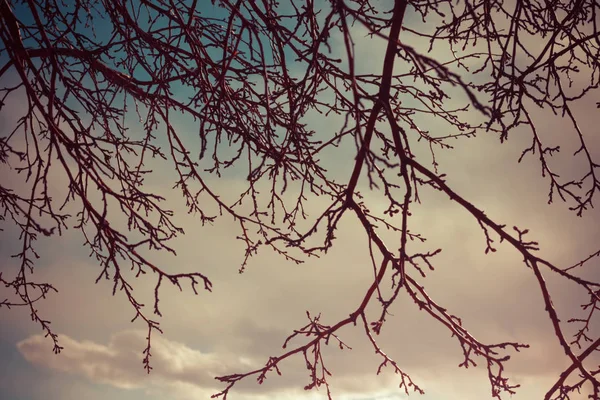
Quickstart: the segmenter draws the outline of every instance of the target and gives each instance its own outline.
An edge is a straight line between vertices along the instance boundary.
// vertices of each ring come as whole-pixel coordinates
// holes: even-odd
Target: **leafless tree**
[[[426,293],[424,279],[440,249],[420,253],[411,249],[411,241],[424,239],[410,230],[411,208],[428,187],[442,192],[468,212],[481,228],[489,253],[500,239],[515,248],[536,279],[556,336],[571,364],[548,391],[544,399],[566,399],[586,385],[595,399],[600,399],[599,370],[591,367],[588,357],[600,346],[600,339],[588,333],[599,303],[600,281],[584,279],[580,272],[594,263],[600,250],[572,266],[559,266],[539,256],[537,242],[527,238],[528,229],[502,226],[450,186],[436,161],[437,153],[478,134],[495,134],[504,142],[515,128],[528,133],[532,144],[523,150],[522,157],[535,157],[549,186],[549,203],[558,198],[583,217],[600,191],[599,165],[593,158],[572,106],[588,100],[599,86],[600,4],[590,0],[410,0],[248,1],[208,0],[0,0],[1,78],[1,110],[22,97],[24,105],[13,126],[3,128],[0,144],[1,177],[0,196],[4,235],[17,234],[21,244],[16,256],[20,265],[14,277],[0,276],[0,282],[16,297],[4,299],[0,306],[24,306],[60,352],[59,338],[34,304],[54,289],[51,283],[33,282],[36,237],[59,235],[67,228],[78,229],[100,268],[98,279],[113,279],[115,291],[124,291],[135,313],[148,327],[144,366],[150,371],[151,333],[161,330],[153,314],[160,316],[158,301],[162,282],[211,290],[211,280],[202,273],[175,273],[155,264],[147,250],[172,251],[169,241],[184,231],[172,222],[172,212],[161,205],[162,197],[143,186],[155,158],[167,162],[178,175],[175,183],[192,214],[203,224],[229,214],[237,223],[246,250],[240,271],[257,251],[274,251],[290,262],[301,263],[305,257],[325,252],[335,244],[335,230],[343,218],[358,218],[372,250],[374,277],[357,307],[344,319],[327,325],[314,315],[287,339],[284,352],[270,358],[262,368],[217,378],[226,386],[216,396],[225,398],[238,381],[254,375],[261,383],[287,357],[304,357],[311,377],[306,389],[325,386],[331,399],[321,347],[330,341],[346,346],[336,333],[343,325],[358,324],[381,359],[381,367],[390,366],[399,376],[402,390],[423,392],[407,373],[379,347],[376,339],[388,319],[388,310],[402,291],[453,335],[464,354],[461,366],[480,364],[487,369],[493,398],[516,389],[504,374],[504,365],[511,352],[528,346],[523,343],[484,344],[471,335],[459,319]],[[579,177],[562,178],[550,159],[560,148],[545,145],[545,134],[533,124],[532,111],[537,106],[559,114],[571,122],[570,140],[580,144],[576,155],[588,165]],[[554,273],[589,295],[586,318],[557,314],[545,276]],[[388,44],[383,59],[375,61],[378,73],[357,72],[354,45],[357,28]],[[247,177],[247,190],[235,201],[226,200],[207,183],[207,176],[220,176],[228,167]],[[131,293],[134,283],[125,273],[130,267],[137,275],[152,272],[157,276],[154,308],[144,308]],[[335,146],[347,146],[348,180],[336,181],[324,167],[320,156]],[[313,132],[307,120],[315,113],[340,116],[344,122],[335,132]],[[359,180],[389,203],[383,215],[373,212],[358,191]],[[329,206],[321,215],[308,215],[305,203],[316,196],[328,199]],[[194,139],[176,128],[178,118],[194,119],[198,132]],[[64,175],[65,198],[52,198],[52,174]],[[424,117],[445,125],[443,132],[429,132],[419,128]],[[429,144],[430,156],[418,158],[413,150],[418,141]],[[573,340],[564,333],[567,319],[578,328]],[[384,243],[381,230],[395,231],[396,243]],[[366,306],[379,303],[379,315],[366,315]],[[128,130],[136,113],[143,130]],[[466,99],[458,108],[450,97]],[[9,183],[8,170],[20,173]],[[393,287],[390,296],[379,289]]]

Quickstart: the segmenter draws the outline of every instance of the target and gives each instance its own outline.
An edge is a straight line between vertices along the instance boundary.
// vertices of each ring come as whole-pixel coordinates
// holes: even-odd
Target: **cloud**
[[[215,284],[213,292],[194,296],[166,285],[161,297],[165,337],[154,336],[152,364],[156,368],[148,378],[140,362],[145,342],[143,333],[124,332],[114,335],[107,345],[98,345],[114,328],[114,319],[122,319],[121,330],[129,320],[131,310],[122,296],[115,299],[108,297],[110,283],[94,286],[90,263],[75,259],[41,268],[39,273],[60,276],[61,294],[49,300],[48,316],[60,329],[83,338],[94,338],[93,342],[77,341],[65,335],[59,336],[66,351],[56,358],[47,347],[47,340],[34,336],[18,344],[22,354],[32,363],[117,387],[180,387],[182,392],[197,391],[214,393],[221,388],[214,376],[249,371],[247,361],[261,366],[269,357],[281,354],[283,341],[294,329],[306,324],[305,311],[323,312],[323,322],[330,324],[344,317],[356,307],[372,276],[367,246],[359,227],[350,218],[341,225],[338,245],[325,257],[296,267],[267,252],[258,255],[244,275],[237,274],[236,248],[231,239],[233,224],[222,222],[213,227],[190,226],[187,235],[178,241],[178,257],[158,254],[158,263],[179,270],[199,270],[208,274]],[[516,339],[531,343],[534,347],[514,355],[506,374],[512,377],[542,377],[559,372],[564,360],[549,327],[531,274],[520,262],[519,256],[503,248],[490,257],[483,254],[484,239],[476,224],[447,203],[440,202],[426,212],[414,214],[413,225],[424,231],[429,239],[427,247],[443,246],[444,250],[436,264],[437,270],[422,280],[431,295],[444,306],[461,317],[472,334],[487,343]],[[438,378],[425,372],[431,370],[458,377],[456,366],[461,360],[459,344],[441,326],[418,310],[409,299],[401,296],[379,340],[381,347],[398,361],[403,369],[412,376],[426,376],[419,383],[429,392],[440,386]],[[375,373],[379,362],[359,326],[346,329],[340,334],[353,348],[352,352],[327,349],[326,361],[333,373],[332,384],[336,393],[362,393],[366,396],[382,387],[393,388],[398,385],[394,377],[377,377]],[[296,391],[308,382],[308,374],[297,357],[282,368],[283,376],[271,374],[265,384],[260,386],[251,377],[235,389],[258,397],[260,393]],[[561,239],[560,231],[550,230],[547,241],[551,250],[569,252],[576,243]],[[136,294],[153,293],[153,276],[136,281]],[[490,202],[501,216],[510,213],[514,204]],[[515,218],[522,214],[515,209]]]
[[[177,384],[190,384],[203,389],[217,389],[217,384],[213,377],[235,370],[252,367],[252,362],[247,359],[221,353],[217,354],[198,351],[181,343],[158,337],[153,338],[151,353],[154,369],[150,375],[146,374],[141,365],[141,350],[145,345],[145,333],[137,331],[124,331],[113,335],[106,346],[89,341],[79,341],[62,334],[61,339],[65,348],[58,356],[49,351],[49,342],[42,335],[34,335],[18,343],[17,347],[26,360],[36,365],[84,377],[93,382],[107,384],[120,388],[130,389],[144,387],[154,382]]]
[[[200,399],[221,389],[214,376],[249,371],[248,362],[261,366],[270,355],[281,355],[283,341],[294,329],[306,324],[305,311],[323,312],[323,322],[331,324],[344,317],[356,307],[373,276],[363,231],[351,217],[340,226],[338,243],[327,256],[296,266],[268,252],[259,253],[243,276],[236,273],[242,249],[231,239],[236,225],[226,220],[203,228],[188,222],[186,236],[177,241],[178,258],[158,253],[157,263],[179,271],[198,270],[208,274],[215,285],[212,293],[201,292],[198,297],[166,285],[161,297],[165,337],[153,336],[153,373],[148,377],[141,368],[141,352],[145,346],[144,333],[122,332],[114,335],[107,345],[100,345],[108,333],[122,329],[131,316],[131,310],[122,296],[109,297],[111,282],[92,285],[95,274],[88,260],[63,257],[62,262],[40,268],[41,278],[59,277],[60,294],[48,300],[47,311],[53,325],[74,335],[95,341],[77,341],[65,335],[60,336],[65,353],[55,357],[48,348],[48,340],[35,335],[19,343],[19,348],[26,359],[35,364],[120,388],[140,388],[154,392],[195,393]],[[502,247],[493,255],[483,255],[484,238],[476,223],[453,204],[435,199],[416,211],[411,223],[428,237],[427,248],[443,247],[444,251],[435,263],[437,269],[425,279],[418,278],[439,303],[461,317],[472,334],[486,343],[516,339],[531,343],[534,347],[514,355],[506,374],[532,384],[539,394],[544,388],[539,382],[558,372],[565,361],[547,322],[535,283],[517,254]],[[400,366],[430,393],[448,384],[430,371],[453,377],[464,375],[455,367],[461,360],[459,346],[440,325],[420,312],[409,299],[401,297],[379,340],[382,348],[399,362]],[[351,352],[328,349],[326,361],[334,375],[331,382],[336,393],[369,396],[382,387],[395,389],[398,379],[374,375],[379,363],[358,325],[340,333],[353,348]],[[271,374],[264,385],[257,385],[253,378],[246,379],[235,391],[248,396],[266,396],[270,393],[297,393],[308,381],[308,374],[299,357],[282,367],[283,377]],[[544,233],[546,256],[562,256],[574,253],[579,241],[565,239],[558,227],[565,227],[568,219],[560,215],[552,220],[535,218],[539,213],[530,216],[534,234]],[[484,208],[508,221],[528,217],[529,210],[489,194]],[[154,276],[135,281],[136,294],[153,294]],[[79,242],[69,239],[61,252],[72,255]],[[568,299],[572,296],[566,288],[555,297]],[[488,385],[483,375],[482,393],[488,393]],[[368,192],[365,197],[370,204],[378,202]],[[479,367],[473,376],[471,369],[465,373],[472,379],[480,373]],[[121,319],[122,325],[115,330],[114,319]],[[454,389],[458,394],[465,386],[454,384]],[[502,180],[497,191],[511,184]],[[218,184],[231,188],[232,183],[225,181]],[[395,237],[390,235],[385,240],[394,244]]]
[[[248,371],[258,366],[256,359],[222,351],[216,352],[205,352],[194,349],[182,343],[159,337],[153,338],[152,353],[152,361],[154,368],[149,376],[141,367],[141,353],[139,349],[145,346],[145,334],[140,331],[122,331],[112,336],[108,343],[104,345],[85,340],[79,341],[66,335],[61,335],[64,350],[58,356],[52,353],[48,341],[42,335],[34,335],[18,343],[17,347],[25,359],[34,365],[84,378],[93,383],[99,383],[122,389],[142,389],[151,394],[166,395],[172,399],[204,398],[224,388],[213,377],[234,372]],[[303,395],[299,382],[307,380],[308,376],[304,368],[297,368],[297,360],[289,360],[282,363],[283,378],[274,373],[269,374],[264,386],[267,390],[259,390],[255,382],[242,382],[236,386],[236,396],[241,395],[243,399],[250,398],[254,400],[267,399],[270,392],[277,389],[277,398],[286,399],[296,399],[300,397],[305,399],[320,398],[317,391]],[[380,387],[383,382],[391,383],[394,376],[385,376],[377,381],[372,373],[369,378],[359,375],[333,377],[336,384],[332,386],[342,399],[355,399],[362,393],[370,391],[370,396],[383,397]],[[398,398],[388,392],[385,396],[391,398]]]

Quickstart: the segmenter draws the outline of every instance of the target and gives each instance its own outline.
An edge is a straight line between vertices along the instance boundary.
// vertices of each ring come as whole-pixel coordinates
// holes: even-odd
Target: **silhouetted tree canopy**
[[[0,111],[4,114],[0,143],[0,198],[3,235],[21,243],[13,253],[19,264],[13,275],[1,273],[2,293],[0,306],[25,308],[60,352],[60,338],[35,305],[54,289],[51,282],[35,282],[36,240],[41,235],[58,237],[67,229],[77,229],[99,268],[97,278],[113,280],[114,292],[124,291],[136,318],[148,327],[144,365],[150,372],[151,336],[159,327],[161,285],[167,283],[195,291],[211,291],[212,283],[202,270],[187,274],[153,262],[152,251],[172,251],[169,241],[184,233],[150,181],[175,174],[173,185],[185,200],[191,218],[202,224],[233,218],[240,229],[232,234],[244,243],[240,273],[256,252],[274,252],[290,263],[299,263],[336,245],[336,229],[342,219],[358,219],[371,250],[373,278],[346,319],[326,323],[310,313],[306,327],[292,327],[282,353],[273,355],[263,367],[219,377],[225,399],[239,381],[252,376],[261,383],[286,357],[304,357],[310,376],[306,389],[325,386],[331,399],[321,347],[328,342],[347,347],[336,331],[348,324],[358,325],[385,367],[395,370],[403,391],[424,391],[378,344],[377,337],[390,317],[388,310],[401,292],[452,334],[464,354],[459,366],[487,369],[493,398],[515,392],[516,386],[506,376],[504,366],[510,355],[528,345],[517,342],[484,343],[472,336],[459,318],[428,294],[426,278],[442,249],[414,247],[427,238],[427,228],[411,226],[411,216],[421,199],[437,191],[466,211],[481,228],[485,253],[495,252],[499,241],[514,247],[537,282],[546,313],[570,365],[549,388],[545,399],[567,399],[580,390],[589,391],[592,399],[600,399],[599,370],[588,357],[600,346],[600,337],[591,333],[600,299],[600,280],[583,271],[597,268],[599,252],[579,255],[580,262],[567,267],[545,259],[533,235],[515,221],[499,222],[455,189],[435,157],[480,135],[495,135],[499,145],[517,135],[528,140],[520,158],[537,162],[551,202],[558,201],[585,219],[600,191],[599,166],[589,142],[598,129],[579,122],[575,108],[598,101],[600,45],[600,4],[590,0],[459,0],[323,0],[200,1],[196,0],[0,0]],[[561,115],[571,127],[560,135],[578,150],[565,156],[578,164],[576,172],[552,160],[560,150],[536,124],[543,112]],[[552,301],[553,291],[545,280],[552,273],[588,296],[584,316],[560,315]],[[247,188],[237,199],[229,199],[210,185],[221,175],[244,177]],[[354,41],[367,35],[373,43],[386,41],[384,57],[358,63]],[[133,293],[136,276],[149,273],[156,278],[154,304],[143,306]],[[337,116],[343,123],[332,129],[315,130],[310,119]],[[381,212],[362,195],[368,191],[387,204]],[[318,212],[307,207],[317,196],[329,206]]]

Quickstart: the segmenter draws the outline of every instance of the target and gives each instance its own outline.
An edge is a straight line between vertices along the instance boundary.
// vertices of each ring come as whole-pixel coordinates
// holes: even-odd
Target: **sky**
[[[178,256],[156,253],[152,259],[174,271],[201,271],[213,281],[213,292],[199,291],[198,295],[166,286],[161,293],[163,336],[153,335],[152,373],[146,375],[142,363],[146,332],[143,324],[131,321],[133,311],[120,291],[113,298],[111,281],[94,282],[100,270],[73,228],[60,237],[40,238],[36,246],[40,256],[33,276],[40,281],[50,281],[59,290],[37,305],[41,314],[51,322],[64,349],[58,356],[24,309],[0,309],[0,398],[15,400],[73,400],[78,399],[155,400],[206,399],[224,388],[214,377],[248,370],[283,352],[284,339],[307,322],[305,313],[320,314],[324,323],[336,323],[359,305],[373,275],[365,233],[353,217],[342,220],[335,246],[324,256],[295,265],[265,250],[252,258],[244,274],[238,274],[245,247],[236,239],[238,225],[225,217],[204,226],[187,214],[182,200],[160,170],[151,188],[164,196],[186,234],[172,241]],[[428,249],[443,248],[431,273],[421,281],[438,302],[462,318],[470,333],[484,342],[520,341],[531,347],[512,354],[505,374],[520,385],[514,400],[540,399],[568,363],[552,331],[534,276],[521,262],[521,256],[505,244],[498,244],[498,252],[485,254],[485,239],[477,222],[439,192],[424,192],[422,204],[414,207],[410,228],[426,234]],[[540,177],[540,168],[534,157],[516,162],[531,138],[523,131],[518,131],[503,145],[494,133],[456,141],[454,149],[438,153],[439,168],[447,174],[447,183],[498,222],[529,229],[531,238],[540,243],[540,255],[560,266],[571,265],[597,250],[600,232],[598,208],[579,218],[563,202],[547,203],[548,181]],[[422,313],[408,297],[402,294],[391,309],[392,315],[377,341],[424,390],[426,394],[411,393],[409,398],[427,400],[474,400],[491,399],[485,368],[457,368],[462,359],[460,346],[443,327]],[[339,350],[334,344],[324,349],[334,398],[345,400],[396,400],[408,398],[398,387],[399,378],[388,370],[375,374],[381,360],[375,355],[360,326],[344,327],[339,334],[353,350]],[[303,391],[310,378],[300,357],[281,363],[281,376],[271,372],[261,386],[252,377],[235,386],[228,398],[235,400],[307,400],[327,398],[324,390]],[[579,172],[567,121],[539,109],[534,115],[538,129],[551,142],[561,143],[564,155],[557,158],[556,168],[568,172]],[[386,46],[383,40],[367,38],[358,27],[354,29],[358,67],[365,72],[378,67]],[[582,299],[577,289],[550,275],[546,276],[560,315],[580,316]],[[597,134],[597,94],[591,94],[576,110],[593,155],[600,157],[600,138]],[[14,227],[0,232],[0,273],[16,271]],[[245,176],[228,175],[209,179],[212,189],[231,200],[247,187]],[[349,177],[354,154],[341,152],[332,160],[325,160],[334,176]],[[340,117],[309,116],[311,126],[318,132],[339,129],[344,120]],[[155,277],[148,276],[135,280],[135,293],[148,304],[152,299]],[[3,132],[21,108],[23,99],[17,98],[0,110],[0,128]],[[375,209],[387,206],[379,193],[364,191],[365,202]],[[313,198],[308,213],[316,217],[328,204],[325,199]],[[19,181],[6,165],[0,167],[8,185],[19,185]],[[589,273],[597,278],[598,261],[590,262]],[[181,120],[181,130],[194,129],[193,121]],[[443,129],[432,121],[425,129]],[[398,240],[387,234],[386,241]]]

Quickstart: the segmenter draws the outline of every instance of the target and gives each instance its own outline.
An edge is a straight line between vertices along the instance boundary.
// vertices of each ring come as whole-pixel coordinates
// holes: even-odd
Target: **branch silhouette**
[[[358,325],[381,362],[377,373],[389,366],[398,376],[400,389],[424,393],[424,388],[380,347],[377,338],[391,316],[389,310],[402,293],[452,334],[463,353],[460,367],[485,366],[493,398],[515,393],[518,386],[504,376],[506,360],[529,345],[518,342],[483,343],[467,330],[460,319],[427,293],[427,277],[442,249],[417,250],[412,241],[423,242],[426,238],[411,231],[411,217],[427,188],[439,191],[470,214],[482,229],[486,254],[496,252],[497,239],[517,250],[536,282],[555,336],[570,364],[548,390],[545,400],[566,400],[586,386],[592,399],[600,399],[598,373],[590,361],[600,342],[590,329],[597,318],[600,281],[582,277],[598,260],[600,250],[587,254],[570,266],[562,267],[540,256],[541,249],[529,230],[500,223],[450,185],[436,155],[478,135],[496,135],[503,144],[515,131],[530,138],[518,161],[534,157],[548,186],[548,203],[560,198],[578,216],[587,217],[600,188],[597,159],[576,109],[596,94],[600,81],[600,33],[596,24],[600,5],[589,0],[493,2],[486,0],[397,0],[390,2],[332,0],[322,2],[287,0],[197,2],[180,0],[100,1],[0,0],[0,112],[8,113],[11,102],[23,104],[0,137],[0,163],[6,172],[0,179],[0,220],[7,229],[1,234],[19,240],[14,276],[0,272],[0,281],[7,293],[0,308],[25,308],[60,353],[60,338],[35,305],[56,289],[51,282],[34,282],[37,237],[58,237],[68,229],[76,230],[99,267],[98,279],[112,280],[112,294],[124,293],[134,315],[148,329],[143,365],[150,373],[152,334],[161,331],[159,302],[163,282],[197,293],[213,289],[210,277],[201,271],[176,273],[154,261],[153,252],[175,252],[170,242],[185,233],[150,183],[166,164],[189,211],[202,225],[230,217],[239,227],[235,237],[244,244],[240,273],[256,253],[270,250],[293,264],[325,253],[335,245],[340,221],[356,218],[368,243],[374,272],[347,318],[331,322],[307,312],[309,322],[286,338],[281,355],[270,356],[262,367],[215,378],[226,387],[212,397],[226,398],[238,382],[254,376],[261,384],[271,371],[281,374],[280,361],[303,356],[309,375],[306,391],[325,386],[328,398],[333,399],[322,349],[332,341],[341,349],[350,349],[338,333],[343,326]],[[561,152],[538,121],[540,109],[562,116],[570,125],[569,138],[578,148],[572,156],[584,166],[573,176],[552,158]],[[546,278],[550,273],[588,297],[584,316],[559,314]],[[371,60],[366,73],[356,51],[356,38],[365,32],[372,43],[386,43],[383,57]],[[230,172],[244,179],[244,189],[236,199],[228,199],[213,182]],[[156,279],[151,307],[141,303],[134,292],[136,278],[150,272]],[[310,119],[316,115],[342,120],[335,130],[314,130]],[[344,178],[326,168],[334,148],[342,147]],[[387,204],[380,215],[361,193],[368,190]],[[324,212],[313,215],[309,205],[316,196],[328,202]],[[181,117],[193,121],[197,136],[180,129]],[[396,234],[396,244],[384,243],[383,230]],[[426,158],[415,150],[419,142],[428,145]],[[577,327],[572,341],[564,326]],[[376,317],[366,310],[378,306]],[[382,287],[393,289],[386,298]],[[425,119],[432,128],[421,128]]]

